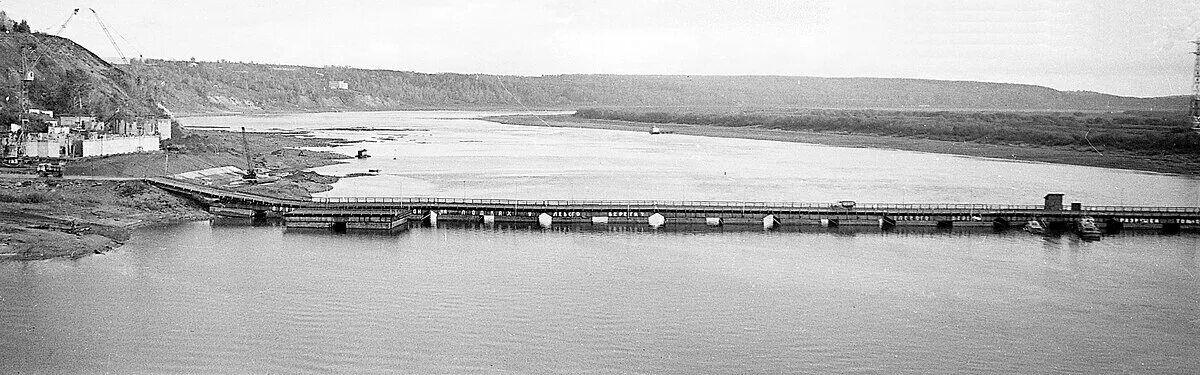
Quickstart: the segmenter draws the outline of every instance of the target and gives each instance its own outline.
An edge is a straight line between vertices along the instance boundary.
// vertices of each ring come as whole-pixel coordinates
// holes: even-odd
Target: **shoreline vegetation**
[[[722,114],[710,112],[662,112],[642,110],[582,110],[573,115],[534,116],[530,115],[492,116],[483,120],[513,125],[584,128],[647,132],[653,126],[665,133],[726,138],[736,138],[805,143],[842,147],[890,149],[1028,162],[1039,162],[1177,174],[1188,176],[1200,175],[1200,136],[1189,131],[1181,120],[1163,119],[1156,114],[1118,115],[1116,122],[1101,120],[1097,128],[1107,129],[1108,133],[1079,131],[1080,138],[1090,132],[1091,136],[1078,142],[1092,142],[1088,147],[1077,144],[1072,132],[1059,125],[1057,131],[1016,129],[1031,117],[1049,116],[1064,122],[1089,115],[1077,114],[1025,114],[1003,113],[972,125],[986,129],[979,132],[1006,131],[1015,133],[1024,140],[997,138],[974,140],[943,140],[925,130],[930,125],[917,123],[910,118],[902,126],[912,129],[912,133],[890,135],[847,130],[856,122],[846,119],[864,113],[902,114],[907,112],[850,110],[818,110],[828,115],[801,115],[794,112],[758,114]],[[1135,145],[1153,144],[1154,140],[1138,138],[1155,131],[1169,134],[1169,140],[1158,139],[1165,146],[1155,149],[1134,150],[1111,146],[1124,139]],[[939,120],[941,129],[968,126],[960,122]],[[818,126],[803,124],[804,119],[815,119]],[[799,124],[782,127],[789,120]],[[1190,144],[1191,152],[1176,152],[1172,150],[1186,151]],[[1133,122],[1140,125],[1128,125],[1121,122]],[[970,117],[972,112],[957,114]],[[842,120],[847,126],[837,125]]]
[[[1018,111],[1033,109],[1048,111],[1086,111],[1143,110],[1161,108],[1187,108],[1189,98],[1181,95],[1149,98],[1126,97],[1093,92],[1063,91],[1035,85],[988,82],[892,78],[735,75],[731,76],[680,75],[552,74],[532,76],[416,72],[329,66],[321,67],[217,61],[191,61],[148,59],[136,66],[139,79],[155,83],[154,96],[176,114],[218,112],[285,112],[444,109],[530,108],[643,107],[699,106],[732,108],[751,105],[775,108],[933,108]]]

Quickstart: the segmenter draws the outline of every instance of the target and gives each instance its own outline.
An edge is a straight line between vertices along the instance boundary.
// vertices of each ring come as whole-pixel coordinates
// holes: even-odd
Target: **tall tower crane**
[[[247,165],[246,173],[243,176],[243,181],[253,183],[258,181],[258,177],[256,173],[248,146],[245,127],[241,127],[241,133],[243,146],[243,150]]]
[[[113,37],[108,28],[101,19],[97,12],[94,9],[90,8],[89,9],[93,14],[97,22],[104,32],[123,62],[128,65],[129,61],[124,54]]]
[[[59,35],[65,28],[73,18],[74,16],[78,14],[80,8],[75,8],[65,21],[59,27],[53,34],[54,35]]]

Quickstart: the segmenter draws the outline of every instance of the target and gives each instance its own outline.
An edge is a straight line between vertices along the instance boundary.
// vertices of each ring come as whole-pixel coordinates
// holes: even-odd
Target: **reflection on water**
[[[378,234],[301,231],[222,220],[143,229],[117,253],[78,260],[0,264],[0,329],[3,373],[35,369],[54,372],[434,372],[499,371],[530,372],[794,372],[859,371],[897,373],[960,372],[1184,372],[1199,365],[1194,349],[1200,345],[1196,251],[1200,234],[1141,236],[1136,231],[1086,243],[1071,235],[1037,237],[1024,232],[968,228],[806,228],[776,231],[697,227],[656,230],[645,227],[556,226],[548,230],[525,226],[455,225]]]

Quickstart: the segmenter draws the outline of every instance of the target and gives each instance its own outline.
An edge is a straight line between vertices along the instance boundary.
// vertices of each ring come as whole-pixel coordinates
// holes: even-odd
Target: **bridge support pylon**
[[[895,227],[897,223],[896,219],[883,214],[879,220],[879,225],[882,230],[889,230]]]
[[[997,217],[992,220],[992,224],[993,230],[1000,231],[1008,229],[1012,224],[1006,219],[1001,217]]]
[[[781,224],[779,219],[775,215],[772,214],[765,216],[762,220],[764,230],[773,230],[778,228]]]
[[[1162,225],[1162,232],[1165,234],[1178,234],[1181,230],[1181,225],[1178,221],[1169,219],[1167,220],[1163,220]]]
[[[1104,231],[1108,234],[1116,234],[1120,233],[1123,229],[1124,224],[1120,221],[1114,218],[1109,218],[1104,221]]]

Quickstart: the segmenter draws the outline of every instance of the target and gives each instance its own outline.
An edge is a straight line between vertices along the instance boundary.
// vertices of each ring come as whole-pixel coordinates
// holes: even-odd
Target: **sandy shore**
[[[584,128],[647,132],[651,126],[658,126],[663,132],[701,136],[766,140],[817,144],[842,147],[877,148],[970,156],[977,157],[1112,168],[1196,176],[1200,174],[1200,163],[1173,156],[1150,156],[1111,152],[1100,154],[1090,150],[1067,148],[985,144],[965,142],[955,142],[914,138],[776,130],[756,127],[722,127],[674,124],[653,124],[623,121],[587,119],[564,115],[540,116],[517,115],[485,117],[484,120],[515,125]]]
[[[33,260],[63,257],[74,258],[105,252],[120,246],[128,238],[131,229],[150,224],[208,219],[212,217],[194,202],[165,192],[138,180],[100,180],[43,178],[32,175],[2,175],[0,179],[0,260]]]

